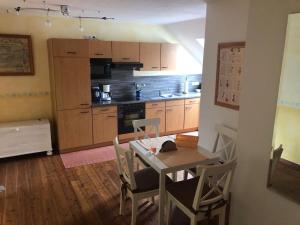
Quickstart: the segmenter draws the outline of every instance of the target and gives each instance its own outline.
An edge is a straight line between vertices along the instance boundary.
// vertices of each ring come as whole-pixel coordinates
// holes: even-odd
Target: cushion
[[[134,190],[132,191],[135,193],[149,191],[154,190],[159,188],[159,173],[156,172],[153,168],[150,167],[134,172],[134,175],[136,183],[137,188]],[[166,184],[172,183],[172,181],[167,175],[166,178]]]
[[[173,196],[187,208],[194,212],[196,211],[192,207],[196,191],[199,179],[199,176],[191,179],[185,180],[179,182],[175,182],[167,184],[167,191]],[[203,191],[203,195],[205,195],[210,189],[207,184],[204,184]],[[208,207],[203,207],[203,211],[204,209]]]

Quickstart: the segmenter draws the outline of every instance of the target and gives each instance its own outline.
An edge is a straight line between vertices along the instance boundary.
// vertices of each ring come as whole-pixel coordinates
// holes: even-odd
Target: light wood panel
[[[165,124],[166,118],[165,111],[165,107],[161,107],[163,108],[146,108],[146,119],[157,118],[161,119],[160,120],[159,132],[162,133],[166,132],[165,131]],[[149,132],[149,128],[148,130],[146,126],[146,132]]]
[[[199,124],[199,119],[200,105],[198,104],[188,104],[190,105],[185,105],[184,125],[184,129],[189,129],[198,128]]]
[[[88,40],[80,39],[52,39],[49,41],[52,41],[53,52],[53,56],[70,57],[84,57],[88,58],[89,56],[89,42]]]
[[[93,108],[93,114],[97,114],[110,113],[116,113],[117,111],[117,107],[115,106],[109,106],[105,107],[99,107]]]
[[[180,105],[178,106],[172,106],[166,107],[166,132],[170,132],[179,131],[183,130],[184,124],[184,105]]]
[[[182,105],[183,107],[184,103],[184,100],[169,100],[171,101],[166,101],[166,105],[167,107],[170,106],[181,106]]]
[[[115,62],[139,62],[139,43],[137,42],[117,42],[113,41],[112,44],[112,60]]]
[[[166,101],[160,101],[156,102],[146,102],[146,107],[145,105],[146,109],[157,108],[165,108],[166,103],[164,102]]]
[[[140,62],[143,63],[143,68],[140,70],[149,71],[155,71],[160,70],[160,43],[140,43]]]
[[[90,40],[89,43],[89,54],[90,58],[112,58],[112,45],[111,41],[106,41],[94,40]]]
[[[70,109],[83,108],[90,107],[91,103],[91,94],[90,87],[91,89],[90,72],[90,68],[89,59],[85,58],[76,58],[54,57],[54,69],[55,83],[56,99],[57,109],[60,110]]]
[[[92,116],[91,109],[77,109],[73,110],[58,111],[58,126],[59,148],[62,153],[66,149],[74,148],[78,147],[91,145],[93,144],[92,125]]]
[[[114,138],[118,135],[117,124],[117,115],[116,111],[111,113],[100,113],[94,114],[93,112],[93,143],[96,144],[106,142],[112,142]]]
[[[177,59],[178,45],[176,44],[166,43],[162,43],[161,46],[161,70],[176,70],[177,64]]]

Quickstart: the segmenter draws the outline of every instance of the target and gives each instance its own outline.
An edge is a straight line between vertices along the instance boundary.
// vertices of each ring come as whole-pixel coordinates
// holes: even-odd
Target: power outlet
[[[192,82],[191,84],[194,86],[197,86],[201,83],[199,82]]]

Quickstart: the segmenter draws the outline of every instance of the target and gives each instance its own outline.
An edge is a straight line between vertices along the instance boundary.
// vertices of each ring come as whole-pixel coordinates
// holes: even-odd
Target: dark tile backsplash
[[[179,75],[165,76],[147,76],[139,77],[133,76],[133,71],[123,70],[118,70],[114,69],[112,72],[112,79],[107,79],[93,80],[92,85],[111,84],[111,92],[112,98],[121,98],[127,96],[131,97],[135,96],[135,90],[136,92],[135,85],[136,83],[140,84],[142,83],[146,85],[143,89],[142,93],[143,97],[154,97],[159,96],[159,90],[166,92],[176,93],[183,92],[184,88],[184,83],[186,76]],[[198,75],[188,75],[189,87],[189,91],[195,91],[196,88],[200,87],[192,85],[193,80],[201,83],[202,75]]]

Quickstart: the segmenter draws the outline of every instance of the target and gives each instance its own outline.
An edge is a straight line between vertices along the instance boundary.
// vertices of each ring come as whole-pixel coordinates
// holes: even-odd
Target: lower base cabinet
[[[89,109],[80,109],[68,110],[58,111],[57,119],[58,121],[58,132],[59,148],[62,152],[68,149],[91,145],[93,144],[92,131],[92,115],[90,107]]]
[[[94,144],[98,144],[107,142],[111,142],[118,135],[117,124],[117,111],[116,107],[103,107],[99,108],[93,109],[93,142]]]
[[[146,103],[146,119],[148,119],[159,118],[160,120],[159,132],[161,133],[165,133],[165,118],[166,120],[165,111],[165,102],[155,102],[153,103]],[[150,129],[146,127],[146,131],[148,132],[152,132],[154,130],[148,130]]]
[[[178,106],[170,106],[166,107],[166,132],[172,132],[179,131],[183,130],[184,122],[184,105],[180,105]]]
[[[194,129],[198,128],[199,124],[199,117],[200,105],[198,104],[191,104],[189,105],[185,105],[185,116],[184,125],[184,129]]]

